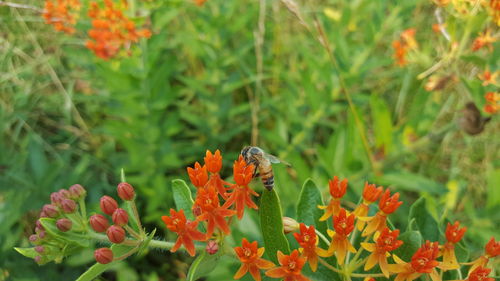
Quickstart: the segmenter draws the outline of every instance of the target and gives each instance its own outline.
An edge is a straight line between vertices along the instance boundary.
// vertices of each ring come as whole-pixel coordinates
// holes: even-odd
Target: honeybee
[[[281,160],[274,156],[265,152],[261,148],[254,146],[247,146],[242,149],[241,154],[243,157],[247,164],[253,164],[255,168],[254,177],[261,177],[261,180],[265,188],[270,191],[274,188],[274,174],[272,168],[272,164],[282,163],[288,166],[292,166],[286,162]]]

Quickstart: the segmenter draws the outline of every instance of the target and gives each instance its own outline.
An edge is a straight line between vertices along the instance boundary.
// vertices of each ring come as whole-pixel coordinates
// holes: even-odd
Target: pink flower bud
[[[113,253],[111,249],[107,248],[101,248],[96,250],[95,249],[94,256],[95,258],[98,263],[103,264],[107,264],[113,261]]]
[[[211,255],[217,253],[219,248],[217,242],[213,240],[209,240],[207,243],[206,250],[207,253]]]
[[[76,205],[75,201],[74,201],[70,199],[64,199],[61,201],[61,205],[63,212],[68,214],[71,213],[75,212],[77,206]]]
[[[106,196],[102,196],[100,200],[100,206],[102,211],[106,214],[111,216],[116,209],[118,208],[118,204],[117,203],[112,197],[108,196],[104,195]]]
[[[123,182],[119,184],[118,183],[117,189],[118,195],[122,200],[129,201],[134,199],[135,193],[134,189],[129,183]]]
[[[46,233],[45,231],[42,231],[38,232],[38,237],[41,241],[42,240],[46,237]]]
[[[65,232],[69,231],[72,227],[72,221],[66,218],[63,218],[56,221],[56,225],[59,230],[63,232]]]
[[[125,238],[125,231],[122,227],[115,225],[111,225],[106,232],[107,235],[109,240],[113,243],[118,244],[123,242]]]
[[[59,214],[59,210],[57,206],[51,204],[47,204],[43,206],[42,211],[45,214],[49,217],[52,218],[56,218]]]
[[[123,226],[127,224],[128,222],[128,214],[124,209],[118,208],[113,212],[112,219],[114,223],[115,224],[119,226]]]
[[[32,234],[31,236],[30,234],[29,240],[31,244],[35,245],[39,244],[40,241],[39,240],[38,236],[36,234]]]
[[[70,194],[72,199],[78,199],[82,198],[86,195],[86,191],[84,187],[83,186],[79,184],[74,184],[76,185],[72,185],[69,189]]]
[[[52,192],[50,196],[51,202],[51,203],[55,205],[60,204],[60,201],[61,203],[62,199],[64,199],[62,195],[58,192],[53,192],[53,194]]]
[[[42,225],[40,220],[37,220],[36,223],[36,227],[42,229],[40,230],[45,230],[43,226],[44,225]]]
[[[109,225],[108,220],[107,218],[100,214],[95,214],[97,215],[92,215],[89,220],[89,222],[93,230],[97,232],[104,232],[108,229]]]
[[[34,248],[37,253],[42,254],[43,254],[45,250],[44,246],[39,246],[41,245],[37,246]]]
[[[42,218],[48,218],[49,217],[47,213],[46,213],[43,209],[40,213],[39,217]]]
[[[58,192],[63,198],[70,199],[71,194],[70,193],[69,191],[64,189],[60,189]]]
[[[41,264],[42,262],[42,257],[40,256],[36,256],[35,255],[34,260],[37,264]]]

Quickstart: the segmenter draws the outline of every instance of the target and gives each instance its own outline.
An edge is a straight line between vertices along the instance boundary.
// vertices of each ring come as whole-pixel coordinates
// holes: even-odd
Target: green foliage
[[[423,197],[419,199],[411,206],[409,216],[409,225],[412,230],[418,230],[425,239],[431,241],[431,242],[438,241],[440,232],[438,225],[436,221],[426,208],[426,201]],[[413,220],[415,223],[416,229],[412,227],[413,225]]]
[[[106,264],[101,264],[97,263],[92,266],[79,277],[76,281],[89,281],[94,280],[98,277],[105,271],[111,268],[120,261],[113,261],[113,262]],[[115,244],[115,245],[111,246],[111,248],[115,257],[119,257],[125,254],[130,251],[133,247],[134,246],[129,246]]]
[[[177,179],[172,181],[172,192],[175,204],[177,210],[181,210],[181,209],[185,211],[185,215],[188,219],[193,220],[194,218],[192,211],[191,211],[193,203],[194,203],[192,197],[191,192],[189,188],[186,183],[182,180]]]
[[[394,251],[394,254],[401,258],[402,260],[409,261],[417,249],[420,248],[424,241],[422,235],[417,231],[409,231],[402,233],[397,239],[403,241],[403,245]]]
[[[307,225],[314,225],[316,229],[320,231],[326,235],[327,224],[326,221],[319,221],[319,219],[322,215],[323,211],[316,207],[319,205],[324,205],[320,190],[310,178],[304,182],[302,189],[300,193],[299,198],[296,209],[297,211],[296,220],[303,223]]]
[[[218,263],[222,256],[222,251],[219,251],[215,254],[211,255],[204,251],[192,262],[187,275],[187,281],[194,281],[209,274],[211,272],[217,267]]]
[[[279,197],[274,189],[270,191],[264,191],[261,198],[259,210],[260,216],[260,225],[267,257],[276,264],[278,264],[277,251],[280,251],[285,254],[290,254],[290,249],[288,241],[284,235],[283,231],[282,212]]]

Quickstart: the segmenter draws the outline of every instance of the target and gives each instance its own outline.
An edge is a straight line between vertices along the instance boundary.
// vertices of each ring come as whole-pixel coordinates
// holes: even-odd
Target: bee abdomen
[[[264,185],[266,189],[271,190],[273,189],[274,185],[274,176],[271,174],[270,176],[266,178],[262,178],[263,185]]]

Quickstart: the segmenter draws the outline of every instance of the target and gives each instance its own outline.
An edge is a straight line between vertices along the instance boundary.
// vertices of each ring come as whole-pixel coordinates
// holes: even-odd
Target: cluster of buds
[[[32,245],[34,245],[34,250],[38,253],[33,259],[39,264],[43,264],[52,260],[57,260],[61,258],[65,244],[54,238],[45,228],[42,222],[42,219],[47,218],[55,220],[55,226],[59,232],[68,232],[72,230],[75,224],[78,225],[77,230],[81,230],[81,225],[77,218],[79,218],[77,201],[82,203],[87,191],[80,184],[75,184],[68,189],[62,189],[56,192],[53,192],[50,196],[51,203],[43,206],[38,219],[36,222],[35,233],[30,236],[29,240]]]
[[[414,50],[418,48],[418,45],[415,38],[416,29],[412,28],[403,31],[400,35],[399,39],[393,41],[392,46],[394,50],[394,57],[397,65],[402,66],[406,65],[407,63],[406,57],[409,50]]]
[[[134,229],[129,226],[129,215],[127,211],[119,207],[116,200],[109,196],[105,195],[100,198],[100,209],[106,215],[98,214],[91,215],[88,222],[93,230],[98,233],[106,233],[109,242],[116,244],[120,244],[125,241],[127,232],[134,237],[139,237],[139,234]],[[125,201],[134,201],[135,193],[134,188],[129,183],[123,182],[117,185],[117,190],[118,196]],[[95,251],[94,255],[97,262],[102,264],[106,264],[113,261],[113,253],[111,249],[107,248],[100,248]],[[105,215],[110,216],[113,223],[111,226],[108,219]]]

